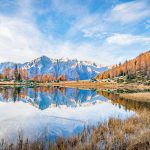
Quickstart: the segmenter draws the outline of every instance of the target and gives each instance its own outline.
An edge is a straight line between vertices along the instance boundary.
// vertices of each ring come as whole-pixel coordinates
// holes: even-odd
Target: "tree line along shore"
[[[135,58],[131,60],[126,60],[123,64],[119,63],[119,65],[114,65],[109,69],[88,80],[89,81],[79,81],[80,79],[79,75],[77,72],[74,78],[76,82],[71,81],[67,81],[67,78],[65,74],[62,74],[58,76],[58,71],[52,74],[53,73],[48,73],[41,75],[39,75],[38,69],[35,69],[32,74],[32,77],[30,74],[28,70],[27,69],[23,69],[18,67],[16,63],[14,69],[10,69],[9,67],[5,68],[4,69],[2,73],[0,75],[0,84],[17,84],[38,83],[42,84],[47,83],[56,83],[58,84],[59,82],[66,81],[62,84],[71,84],[73,85],[88,84],[88,86],[92,85],[94,86],[103,85],[105,81],[109,86],[113,85],[117,86],[121,84],[125,85],[124,86],[132,84],[150,85],[150,50],[146,52],[141,54]]]

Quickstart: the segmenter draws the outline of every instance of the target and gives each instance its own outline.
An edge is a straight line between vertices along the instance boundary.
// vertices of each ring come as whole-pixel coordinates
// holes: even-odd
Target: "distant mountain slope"
[[[146,52],[141,54],[135,58],[131,60],[127,61],[126,61],[122,64],[120,63],[119,65],[115,65],[110,69],[106,71],[105,71],[102,73],[98,74],[96,78],[99,79],[103,79],[112,78],[120,76],[125,76],[126,74],[127,78],[132,79],[136,78],[140,80],[149,79],[150,79],[150,51],[148,51]]]
[[[89,79],[94,77],[99,73],[104,71],[108,69],[108,67],[104,67],[95,63],[86,61],[79,61],[76,59],[70,60],[72,59],[52,59],[45,56],[42,56],[30,62],[27,62],[23,64],[18,64],[18,67],[24,69],[28,70],[30,74],[30,77],[33,77],[35,72],[37,71],[38,73],[38,75],[43,75],[49,73],[47,74],[52,74],[57,77],[63,74],[67,76],[65,77],[69,80],[75,80],[76,74],[77,72],[79,76],[79,79],[84,80]],[[0,73],[2,73],[3,72],[5,68],[9,67],[10,69],[14,69],[15,67],[15,63],[7,62],[5,63],[0,63]]]

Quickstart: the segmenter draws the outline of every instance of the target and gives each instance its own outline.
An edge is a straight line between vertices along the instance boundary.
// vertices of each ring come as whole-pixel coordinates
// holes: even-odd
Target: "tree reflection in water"
[[[123,105],[126,110],[137,110],[146,108],[150,110],[150,103],[146,102],[140,102],[122,99],[118,97],[120,96],[106,91],[100,91],[102,90],[97,91],[93,89],[94,90],[81,90],[77,88],[67,88],[59,87],[61,88],[56,87],[50,88],[52,87],[36,87],[32,88],[18,87],[0,87],[0,100],[5,102],[12,101],[14,102],[19,101],[23,101],[32,103],[32,105],[38,106],[38,108],[42,110],[47,108],[52,104],[56,106],[56,107],[60,105],[73,106],[80,105],[81,103],[88,102],[96,99],[94,98],[99,96],[99,97],[102,101],[106,101],[111,100],[112,104],[117,105],[120,109]]]

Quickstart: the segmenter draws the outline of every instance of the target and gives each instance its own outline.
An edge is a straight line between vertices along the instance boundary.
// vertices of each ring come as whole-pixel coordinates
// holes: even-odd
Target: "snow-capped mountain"
[[[79,79],[84,80],[89,79],[94,77],[99,73],[103,72],[109,68],[92,62],[86,61],[79,61],[76,59],[60,58],[62,59],[52,59],[45,56],[42,56],[30,62],[28,62],[21,64],[17,64],[19,68],[25,69],[29,71],[30,75],[30,77],[33,77],[35,72],[37,71],[38,73],[38,75],[43,75],[49,73],[47,74],[52,74],[57,77],[63,74],[65,75],[68,80],[75,80],[76,75],[78,72]],[[2,73],[6,67],[7,68],[14,69],[15,67],[15,63],[7,62],[5,63],[0,63],[0,73]]]

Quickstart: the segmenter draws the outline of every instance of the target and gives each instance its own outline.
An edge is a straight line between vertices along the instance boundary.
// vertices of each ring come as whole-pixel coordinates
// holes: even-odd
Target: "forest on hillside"
[[[120,63],[119,65],[115,65],[110,69],[104,72],[99,74],[99,75],[95,78],[99,80],[102,79],[106,79],[110,78],[110,79],[121,76],[126,76],[127,79],[133,79],[137,78],[144,79],[150,79],[150,51],[148,51],[146,52],[141,54],[137,57],[134,59],[128,61],[127,59],[123,64]]]

